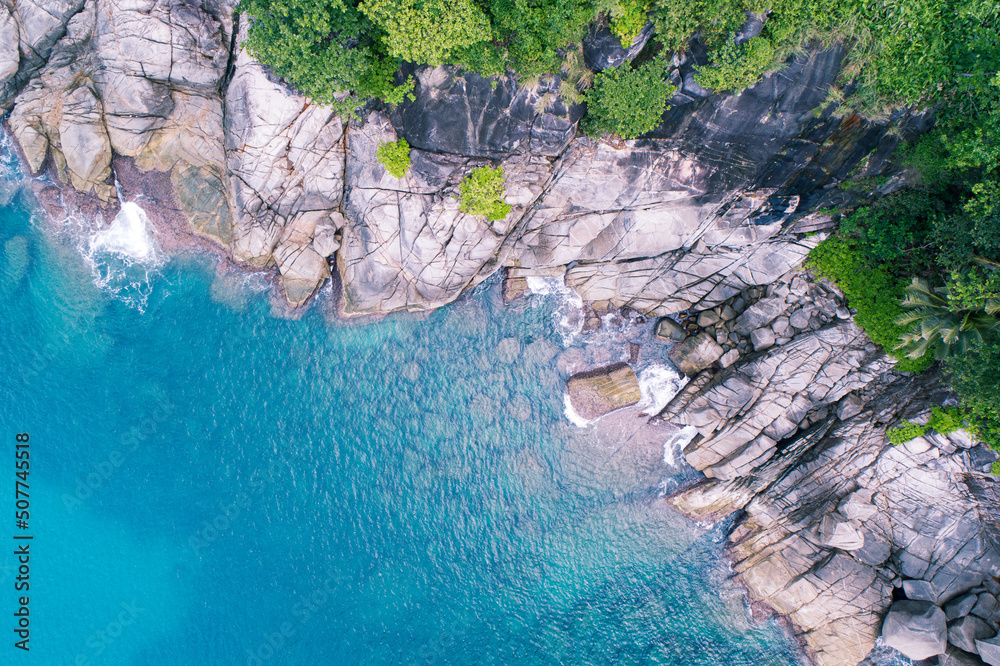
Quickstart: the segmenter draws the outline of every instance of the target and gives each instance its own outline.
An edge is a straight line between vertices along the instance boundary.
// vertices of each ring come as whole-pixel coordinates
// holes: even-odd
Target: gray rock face
[[[19,30],[15,19],[6,7],[0,7],[0,83],[6,83],[18,70],[20,63],[20,57],[18,48],[19,40]]]
[[[583,41],[583,53],[586,66],[595,71],[618,67],[636,57],[646,45],[655,31],[652,22],[646,24],[639,34],[627,48],[621,42],[611,31],[607,25],[592,27]]]
[[[730,535],[734,567],[753,598],[790,617],[815,662],[827,666],[856,666],[872,649],[901,578],[908,595],[921,594],[935,603],[954,599],[1000,571],[1000,555],[984,530],[981,504],[972,497],[965,479],[974,478],[972,457],[959,446],[932,449],[918,454],[887,444],[885,424],[914,415],[906,411],[940,403],[945,397],[932,375],[904,379],[889,372],[891,366],[850,321],[837,319],[835,307],[831,316],[821,311],[815,316],[826,321],[818,330],[806,330],[762,353],[747,355],[713,376],[706,371],[693,379],[661,414],[662,418],[696,427],[702,436],[683,450],[687,461],[709,478],[671,497],[673,506],[702,520],[716,519],[742,508],[744,517]],[[798,308],[797,299],[819,300],[819,287],[793,279],[787,293],[777,284],[768,289],[773,298],[788,298],[785,308]],[[849,393],[863,402],[866,409],[837,418],[838,407]]]
[[[945,653],[948,633],[945,616],[939,607],[929,602],[915,601],[899,601],[891,606],[883,624],[882,635],[883,641],[909,658],[919,660]]]
[[[581,105],[568,105],[558,98],[558,82],[539,83],[531,89],[518,87],[513,77],[494,81],[470,72],[460,74],[447,67],[426,67],[416,70],[415,100],[402,102],[391,115],[396,132],[413,146],[423,150],[471,157],[502,158],[519,149],[539,155],[556,156],[562,152],[575,134],[576,124],[584,113]]]
[[[995,637],[997,632],[985,622],[976,616],[968,615],[948,623],[948,642],[964,651],[978,654],[979,650],[976,641]]]
[[[1000,666],[1000,637],[976,641],[976,646],[981,659],[987,664],[991,666]]]

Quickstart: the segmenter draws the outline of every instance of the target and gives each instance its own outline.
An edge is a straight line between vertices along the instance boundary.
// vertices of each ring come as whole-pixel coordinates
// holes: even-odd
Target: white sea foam
[[[680,390],[687,382],[686,378],[671,367],[659,364],[653,364],[638,372],[639,384],[642,397],[637,406],[646,416],[652,416],[659,413]]]
[[[102,228],[101,219],[91,220],[75,220],[83,232],[80,249],[91,268],[96,284],[127,304],[141,311],[145,309],[150,294],[153,276],[163,260],[151,231],[147,214],[137,202],[124,201],[119,189],[120,210],[107,228]]]
[[[676,454],[681,453],[697,434],[697,429],[692,426],[688,425],[676,433],[664,443],[664,461],[667,465],[674,466],[676,463]]]
[[[558,305],[554,315],[556,321],[557,329],[562,338],[564,347],[569,346],[577,336],[581,333],[584,321],[583,312],[583,300],[576,291],[566,285],[563,277],[548,277],[530,276],[525,279],[532,294],[556,297]]]
[[[145,211],[135,202],[125,202],[121,204],[121,209],[108,228],[97,232],[89,239],[90,256],[103,252],[112,253],[141,262],[150,259],[155,259],[156,251],[154,241],[148,230],[148,218]]]
[[[581,428],[585,428],[591,425],[593,421],[584,418],[576,412],[572,405],[569,393],[564,393],[564,413],[567,419],[575,426]]]

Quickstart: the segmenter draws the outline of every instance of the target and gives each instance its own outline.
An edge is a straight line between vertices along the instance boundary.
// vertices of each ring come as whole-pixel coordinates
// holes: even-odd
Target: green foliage
[[[482,215],[491,221],[501,220],[510,213],[511,207],[503,201],[506,190],[506,184],[503,169],[498,167],[483,166],[473,169],[470,173],[460,184],[460,207],[463,212],[474,215]]]
[[[559,70],[560,60],[559,51],[582,40],[588,26],[596,13],[594,4],[589,0],[482,0],[492,20],[494,41],[506,45],[508,65],[525,77]]]
[[[851,307],[857,310],[855,321],[868,335],[871,339],[888,353],[898,359],[897,369],[906,372],[919,372],[927,368],[933,361],[930,354],[918,359],[911,359],[894,350],[906,330],[895,322],[903,313],[900,302],[905,284],[882,267],[870,267],[854,241],[834,236],[824,241],[810,252],[806,265],[820,275],[833,280],[844,293]]]
[[[751,86],[759,81],[764,72],[772,66],[775,49],[771,41],[765,38],[756,38],[738,46],[732,41],[728,41],[719,49],[711,54],[711,66],[699,67],[695,79],[701,85],[716,92],[739,91]]]
[[[378,40],[378,30],[356,8],[342,0],[241,0],[238,10],[250,15],[250,27],[245,45],[249,52],[315,101],[332,105],[344,113],[359,107],[363,98],[384,96],[394,91],[393,79],[400,61],[386,56]]]
[[[625,139],[633,139],[656,128],[667,106],[668,99],[677,89],[665,79],[670,65],[664,58],[655,58],[634,69],[626,64],[618,68],[601,71],[595,78],[593,85],[584,96],[588,106],[587,132],[595,135],[612,134]]]
[[[672,2],[664,0],[655,4],[653,16],[658,38],[669,51],[676,52],[685,50],[690,39],[697,33],[701,33],[702,38],[710,48],[718,48],[746,21],[746,5],[738,0],[688,0],[684,2]]]
[[[988,271],[974,265],[962,271],[953,270],[949,278],[947,293],[949,307],[953,310],[983,310],[990,314],[998,315],[998,306],[1000,306],[1000,272],[994,271]]]
[[[974,345],[966,354],[953,356],[944,362],[951,386],[960,397],[963,409],[974,419],[981,439],[992,447],[1000,449],[1000,334],[993,334],[981,343]]]
[[[389,55],[406,61],[439,65],[445,63],[454,50],[487,41],[491,38],[490,21],[471,0],[364,0],[358,8],[385,32],[383,43]]]
[[[897,427],[888,429],[886,433],[891,444],[899,445],[932,431],[945,435],[952,433],[960,429],[964,429],[974,436],[979,435],[974,423],[974,417],[969,413],[957,407],[943,407],[934,406],[931,411],[931,415],[926,425],[921,425],[908,421],[904,421]]]
[[[971,423],[971,416],[957,407],[943,407],[933,406],[932,413],[927,425],[928,428],[944,435],[949,434],[960,429],[965,429],[975,435],[976,429]]]
[[[926,242],[934,221],[943,212],[943,206],[939,200],[923,190],[908,190],[881,198],[873,204],[859,209],[843,220],[838,232],[841,236],[854,239],[870,265],[889,264],[895,272],[913,272],[921,270],[929,260],[921,248]]]
[[[933,289],[922,278],[913,278],[911,284],[906,287],[907,294],[902,304],[907,311],[897,318],[896,323],[909,328],[895,349],[910,358],[920,358],[932,350],[938,360],[954,354],[965,354],[973,344],[981,342],[990,331],[1000,328],[1000,320],[990,312],[1000,312],[1000,301],[987,300],[983,309],[956,308],[947,286]]]
[[[410,146],[405,139],[401,138],[394,142],[383,142],[378,146],[376,155],[377,159],[391,175],[398,179],[403,177],[411,164],[410,150]]]
[[[648,4],[643,0],[620,0],[609,7],[608,12],[610,19],[610,30],[620,41],[624,47],[628,48],[641,32],[647,21]]]
[[[919,425],[909,421],[903,421],[900,426],[888,429],[886,433],[891,444],[897,446],[902,444],[926,433],[928,427]]]

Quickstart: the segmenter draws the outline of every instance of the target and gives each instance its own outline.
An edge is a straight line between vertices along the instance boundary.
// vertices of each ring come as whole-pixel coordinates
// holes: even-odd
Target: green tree
[[[390,56],[411,62],[438,65],[445,64],[454,51],[491,39],[491,28],[489,18],[470,0],[364,0],[358,8],[384,32],[383,42]]]
[[[956,308],[956,303],[950,297],[948,286],[933,289],[922,278],[913,278],[911,284],[906,287],[907,294],[902,304],[908,311],[896,320],[896,324],[910,327],[901,337],[901,341],[896,350],[906,354],[907,358],[918,359],[933,350],[938,359],[959,353],[964,354],[975,344],[981,343],[989,332],[1000,328],[1000,320],[994,315],[1000,311],[1000,299],[985,300],[983,309]]]
[[[481,215],[492,221],[502,220],[511,212],[511,206],[503,201],[506,191],[506,183],[503,169],[499,167],[482,166],[471,170],[469,174],[460,184],[460,208],[463,212],[473,215]]]
[[[654,59],[634,69],[627,64],[617,68],[602,71],[595,77],[593,85],[585,94],[588,111],[586,128],[589,133],[597,135],[612,134],[625,139],[633,139],[656,128],[660,123],[661,118],[667,107],[668,99],[677,89],[666,80],[669,67],[668,61],[663,57]]]
[[[393,79],[399,64],[398,59],[387,57],[380,43],[377,29],[356,8],[342,0],[241,0],[238,10],[250,16],[250,27],[245,45],[249,52],[315,101],[332,105],[343,111],[350,111],[359,106],[364,98],[384,96],[394,90]]]

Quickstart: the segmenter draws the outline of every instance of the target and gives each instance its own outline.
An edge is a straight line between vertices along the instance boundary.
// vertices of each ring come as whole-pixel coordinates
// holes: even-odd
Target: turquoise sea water
[[[140,265],[125,269],[109,254],[91,268],[75,230],[58,233],[29,214],[34,204],[22,191],[0,210],[0,510],[4,559],[0,573],[1,663],[146,665],[239,664],[559,664],[784,665],[800,663],[795,646],[774,622],[753,623],[721,557],[723,529],[700,527],[674,514],[657,497],[671,470],[664,465],[618,465],[566,419],[555,356],[563,350],[551,299],[536,297],[505,309],[492,282],[454,305],[426,316],[397,316],[362,325],[335,321],[328,292],[298,321],[274,315],[266,291],[252,279],[218,275],[210,259],[174,258],[148,272]],[[14,649],[14,437],[21,431],[31,436],[31,652]]]

